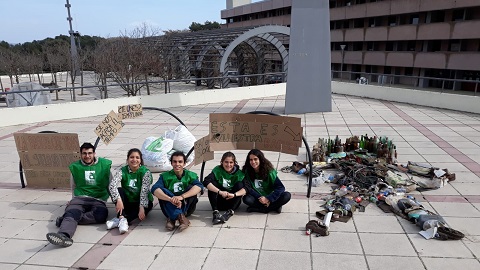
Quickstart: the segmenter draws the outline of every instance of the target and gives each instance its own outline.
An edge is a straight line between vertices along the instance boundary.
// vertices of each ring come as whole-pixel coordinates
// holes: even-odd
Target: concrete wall
[[[106,115],[112,110],[116,111],[118,106],[123,105],[140,103],[145,107],[169,108],[173,107],[222,102],[257,98],[281,95],[286,95],[286,83],[268,85],[189,92],[135,97],[115,98],[103,100],[97,100],[26,107],[0,109],[0,127],[23,124],[27,124],[45,121],[63,120],[101,115]],[[332,93],[371,98],[448,109],[476,113],[480,113],[480,96],[474,96],[458,95],[400,88],[375,86],[371,85],[362,85],[340,82],[332,82]]]
[[[86,117],[108,114],[112,110],[117,111],[118,106],[124,105],[141,103],[143,107],[150,107],[167,108],[230,101],[282,95],[286,94],[286,83],[265,85],[237,88],[233,88],[210,90],[175,93],[157,95],[117,98],[77,102],[73,102],[36,106],[0,109],[0,127],[23,124],[27,124],[45,121],[61,120]]]
[[[332,82],[332,93],[356,96],[384,100],[392,101],[425,106],[448,109],[467,112],[478,113],[480,114],[480,96],[458,95],[445,93],[408,89],[403,88],[387,87],[368,85],[362,85],[340,82]]]

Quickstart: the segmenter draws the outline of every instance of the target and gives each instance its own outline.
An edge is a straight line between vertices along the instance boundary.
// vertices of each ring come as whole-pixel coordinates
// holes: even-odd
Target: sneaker
[[[128,228],[129,228],[127,219],[124,217],[122,217],[119,221],[118,227],[119,229],[120,234],[124,234],[124,233],[128,232]]]
[[[282,206],[281,206],[274,211],[279,214],[282,212]]]
[[[218,210],[216,210],[214,211],[213,212],[212,224],[214,225],[222,223],[224,223],[225,219],[224,221],[222,214],[221,216]]]
[[[224,222],[228,221],[229,218],[234,215],[234,210],[230,209],[225,212],[224,213],[222,216],[222,217],[224,221]]]
[[[58,216],[55,223],[56,227],[60,227],[63,220],[63,216],[59,216],[59,218]]]
[[[180,232],[188,228],[190,224],[190,222],[183,213],[178,216],[178,220],[180,224],[179,226],[179,230]]]
[[[66,235],[62,233],[47,233],[46,237],[47,239],[51,244],[60,246],[64,247],[68,247],[72,245],[73,244],[73,240],[71,238]]]
[[[167,221],[165,227],[168,231],[173,231],[175,228],[175,221],[173,221],[168,218],[167,217]]]
[[[120,222],[119,218],[114,218],[106,222],[107,230],[110,230],[119,226],[119,220]]]

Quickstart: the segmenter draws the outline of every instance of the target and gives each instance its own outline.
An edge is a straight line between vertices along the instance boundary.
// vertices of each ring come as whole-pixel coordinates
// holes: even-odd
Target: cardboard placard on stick
[[[17,149],[24,172],[28,187],[41,188],[70,188],[70,173],[68,166],[73,162],[80,159],[78,134],[66,133],[14,133],[14,137]]]
[[[131,104],[123,106],[118,106],[118,113],[119,117],[121,120],[126,119],[132,119],[138,117],[143,116],[143,109],[141,104]]]
[[[280,116],[245,114],[219,113],[212,113],[210,116],[210,128],[209,132],[210,146],[210,151],[238,149],[248,150],[253,148],[257,148],[262,150],[275,151],[289,154],[298,155],[298,151],[302,144],[302,135],[303,131],[300,118]]]
[[[96,127],[95,132],[100,139],[107,145],[115,138],[120,131],[124,125],[118,114],[117,114],[112,110],[98,126]]]
[[[206,136],[196,141],[194,145],[194,151],[195,155],[194,164],[196,165],[200,164],[204,161],[206,161],[214,159],[214,152],[210,151],[209,140],[208,136]]]

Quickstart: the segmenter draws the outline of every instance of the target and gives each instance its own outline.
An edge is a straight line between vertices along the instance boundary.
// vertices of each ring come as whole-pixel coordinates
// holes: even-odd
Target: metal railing
[[[332,81],[359,83],[358,80],[362,77],[366,78],[368,83],[367,84],[377,85],[387,87],[405,87],[418,90],[441,91],[441,92],[448,91],[452,91],[458,94],[472,95],[476,96],[479,89],[480,91],[479,83],[480,85],[480,80],[474,80],[456,79],[432,77],[388,74],[372,73],[361,72],[341,71],[332,70],[332,74],[331,75]]]

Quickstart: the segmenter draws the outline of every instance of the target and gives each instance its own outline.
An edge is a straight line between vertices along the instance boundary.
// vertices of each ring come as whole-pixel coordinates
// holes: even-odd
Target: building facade
[[[334,78],[339,76],[353,80],[367,75],[371,82],[386,82],[421,87],[426,87],[473,91],[480,87],[476,82],[480,81],[480,0],[330,0],[331,60]],[[224,28],[271,24],[290,25],[292,0],[267,0],[233,7],[221,11],[221,18],[225,20]],[[475,82],[457,81],[453,80],[471,80]],[[341,75],[340,70],[345,71]]]

